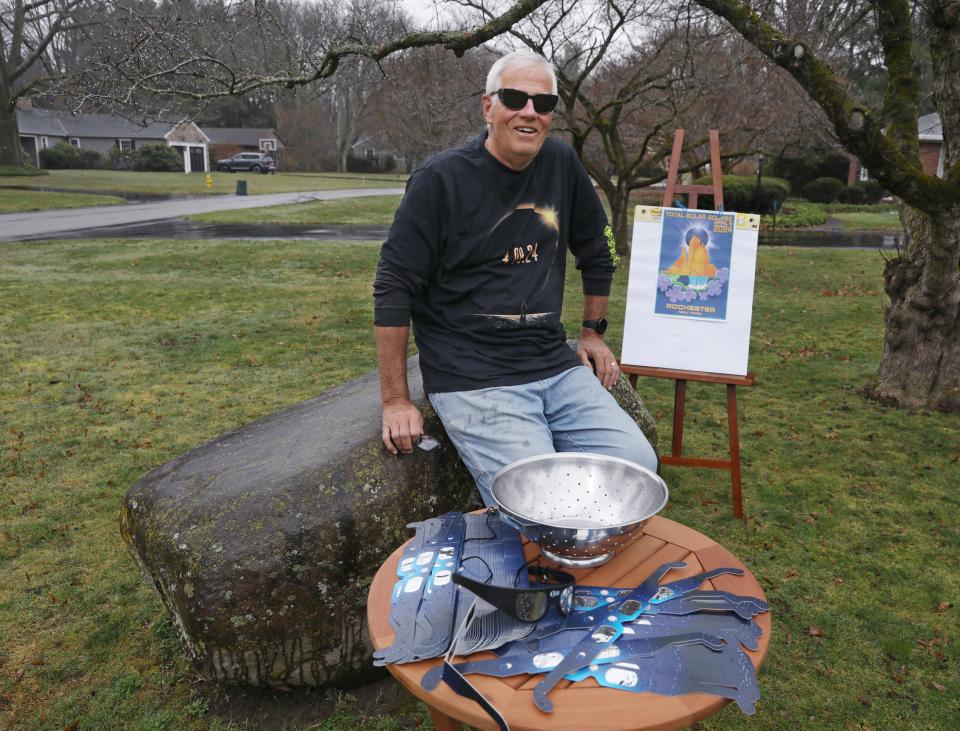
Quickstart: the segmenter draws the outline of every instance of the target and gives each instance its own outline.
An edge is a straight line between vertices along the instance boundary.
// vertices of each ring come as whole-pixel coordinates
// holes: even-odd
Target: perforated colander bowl
[[[544,556],[562,565],[573,567],[596,566],[610,559],[631,534],[644,526],[648,519],[663,509],[668,499],[668,488],[659,476],[643,466],[621,458],[591,453],[561,452],[528,457],[509,464],[495,475],[491,484],[491,494],[502,512],[516,523],[526,538],[537,543]]]

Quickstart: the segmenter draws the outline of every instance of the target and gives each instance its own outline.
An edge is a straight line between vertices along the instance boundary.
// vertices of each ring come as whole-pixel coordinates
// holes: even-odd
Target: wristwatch
[[[604,317],[599,319],[587,320],[582,320],[582,328],[587,329],[591,329],[602,335],[604,334],[608,326],[608,322]]]

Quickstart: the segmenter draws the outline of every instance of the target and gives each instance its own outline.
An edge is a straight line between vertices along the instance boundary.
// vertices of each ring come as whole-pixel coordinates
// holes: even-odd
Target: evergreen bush
[[[840,193],[845,187],[843,182],[837,178],[829,177],[822,177],[815,179],[804,186],[801,192],[802,197],[810,201],[822,203],[831,203],[837,200]]]
[[[838,202],[850,204],[865,204],[868,202],[865,188],[861,185],[855,184],[844,187],[840,192],[838,196]]]
[[[66,142],[61,141],[52,147],[39,150],[39,157],[43,167],[49,169],[69,169],[76,168],[79,157],[79,153],[78,149]]]
[[[171,147],[161,143],[145,144],[133,152],[132,157],[134,170],[142,172],[183,172],[184,168],[183,156]]]
[[[102,166],[102,156],[94,150],[82,150],[62,140],[52,147],[40,150],[39,155],[42,166],[48,169],[94,169]]]
[[[87,149],[79,149],[75,166],[79,169],[98,169],[103,167],[103,157],[98,151]]]

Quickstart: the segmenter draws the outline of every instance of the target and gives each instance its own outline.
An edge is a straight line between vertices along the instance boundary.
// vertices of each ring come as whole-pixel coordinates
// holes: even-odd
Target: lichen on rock
[[[423,394],[415,357],[407,364],[411,393],[424,412],[425,431],[439,440],[440,447],[397,457],[382,447],[377,373],[372,373],[225,434],[153,470],[130,487],[121,509],[121,532],[141,570],[156,588],[196,668],[210,679],[260,686],[352,686],[380,676],[373,668],[365,618],[366,597],[373,574],[394,549],[411,536],[406,524],[451,510],[466,511],[480,506],[476,488]],[[656,425],[624,377],[613,394],[657,447]]]

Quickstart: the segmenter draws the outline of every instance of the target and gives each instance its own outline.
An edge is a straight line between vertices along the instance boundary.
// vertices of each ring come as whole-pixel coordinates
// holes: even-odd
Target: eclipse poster
[[[747,372],[759,225],[759,215],[673,208],[640,205],[635,211],[621,361],[629,365],[745,376]]]
[[[660,251],[654,310],[656,314],[674,317],[692,317],[707,320],[722,321],[726,319],[728,286],[730,282],[731,260],[735,214],[678,209],[664,209],[660,241]]]

